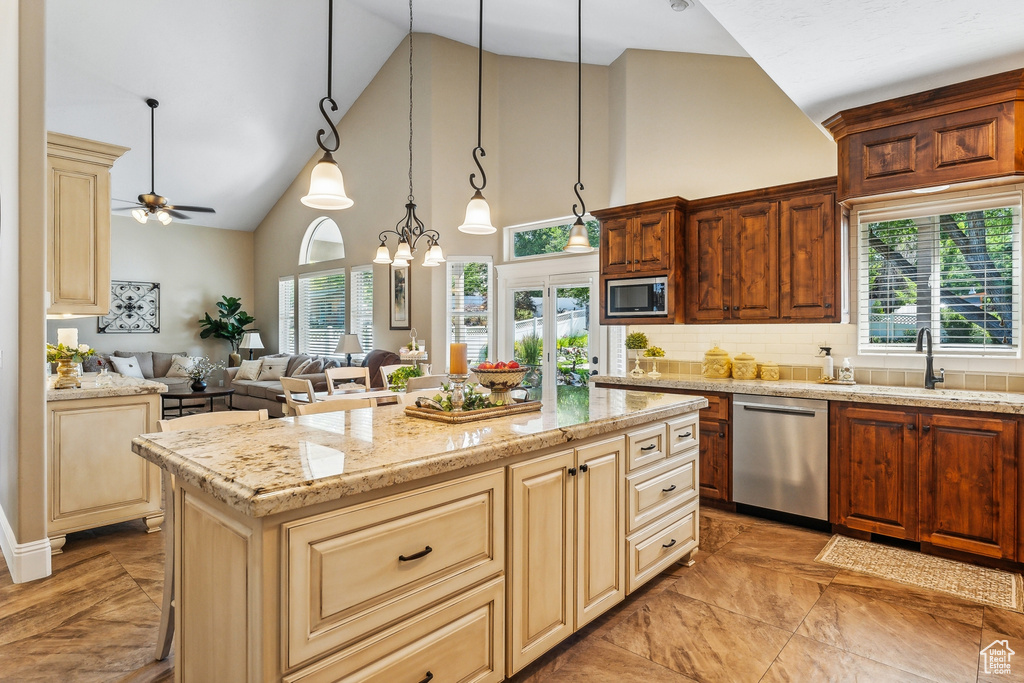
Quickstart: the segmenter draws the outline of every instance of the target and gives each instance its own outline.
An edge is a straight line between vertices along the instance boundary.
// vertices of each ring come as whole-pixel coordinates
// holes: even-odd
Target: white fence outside
[[[588,332],[587,310],[583,309],[577,309],[556,314],[556,338],[567,336],[571,334],[583,334]],[[514,340],[519,341],[528,336],[543,337],[544,316],[540,316],[529,319],[515,322],[514,329]]]

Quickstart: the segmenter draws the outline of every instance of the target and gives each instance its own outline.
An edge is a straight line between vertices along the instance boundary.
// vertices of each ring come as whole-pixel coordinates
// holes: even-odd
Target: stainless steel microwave
[[[626,279],[606,279],[606,317],[668,317],[667,305],[668,277],[657,277]]]

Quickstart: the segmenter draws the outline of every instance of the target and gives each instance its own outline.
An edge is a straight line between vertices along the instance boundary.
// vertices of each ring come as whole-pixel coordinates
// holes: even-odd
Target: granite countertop
[[[386,406],[187,431],[142,435],[134,439],[132,451],[249,516],[261,517],[482,464],[498,462],[506,458],[684,414],[707,406],[705,398],[581,387],[556,405],[545,404],[541,411],[454,425],[405,416],[403,406]]]
[[[814,382],[719,379],[707,379],[697,375],[662,374],[660,378],[600,375],[593,376],[590,381],[618,385],[643,387],[647,390],[670,389],[779,396],[828,400],[980,411],[997,413],[1024,414],[1024,394],[1015,393],[943,389],[928,390],[922,387],[896,387],[890,386],[825,384]]]
[[[99,373],[85,373],[82,377],[82,388],[72,389],[59,389],[47,388],[46,401],[103,398],[167,392],[168,387],[163,383],[129,377],[114,373],[109,374],[113,384],[107,386],[99,387],[95,386],[95,380]]]

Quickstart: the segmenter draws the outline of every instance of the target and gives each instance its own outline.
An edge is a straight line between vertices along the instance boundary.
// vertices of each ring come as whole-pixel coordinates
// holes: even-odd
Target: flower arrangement
[[[647,357],[659,358],[665,356],[665,353],[663,349],[657,346],[652,346],[647,348],[644,355]]]
[[[185,373],[194,381],[198,382],[203,381],[210,375],[216,371],[224,369],[226,365],[224,361],[212,362],[208,355],[201,358],[195,357],[192,364]]]
[[[627,335],[625,342],[626,348],[630,350],[638,350],[647,348],[648,344],[648,339],[646,334],[642,332],[634,332]]]
[[[73,363],[81,363],[85,358],[90,357],[96,354],[96,350],[83,343],[76,346],[67,346],[62,343],[55,345],[46,343],[47,362],[51,363],[62,361],[69,361]]]
[[[489,396],[479,392],[476,389],[479,385],[471,383],[466,383],[464,391],[464,401],[462,407],[462,411],[476,410],[491,407]],[[445,412],[453,412],[452,400],[452,391],[449,384],[442,384],[441,388],[442,392],[436,395],[433,400],[437,402]]]

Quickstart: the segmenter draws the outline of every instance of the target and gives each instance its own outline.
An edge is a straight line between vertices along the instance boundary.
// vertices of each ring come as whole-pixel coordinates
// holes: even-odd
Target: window
[[[357,335],[362,347],[367,355],[373,348],[373,269],[372,265],[353,267],[351,271],[351,311],[349,332]],[[357,356],[353,354],[353,363],[361,362],[365,354]]]
[[[278,334],[278,350],[282,353],[295,353],[295,279],[291,276],[279,278],[279,311]]]
[[[562,249],[567,244],[570,230],[575,219],[570,217],[549,221],[545,221],[516,226],[506,227],[506,261],[525,258],[568,256]],[[599,223],[592,218],[585,221],[588,231],[591,246],[598,248],[600,241]]]
[[[326,217],[319,217],[310,224],[304,236],[300,251],[300,265],[313,264],[333,260],[345,258],[345,248],[340,229],[333,219]]]
[[[1021,194],[1015,193],[914,204],[859,212],[859,344],[861,353],[883,352],[887,353],[914,352],[917,330],[925,326],[931,330],[934,346],[945,354],[990,355],[1019,354],[1021,327],[1021,279],[1020,260]]]
[[[493,337],[491,293],[492,288],[491,257],[449,257],[446,263],[448,288],[447,297],[447,309],[449,322],[447,342],[463,342],[468,344],[468,356],[471,366],[489,358]]]
[[[298,352],[317,355],[335,353],[339,339],[345,333],[346,313],[345,270],[332,270],[300,275],[298,281]]]

